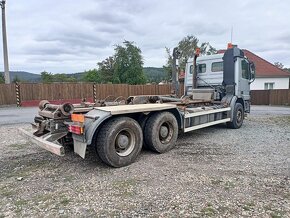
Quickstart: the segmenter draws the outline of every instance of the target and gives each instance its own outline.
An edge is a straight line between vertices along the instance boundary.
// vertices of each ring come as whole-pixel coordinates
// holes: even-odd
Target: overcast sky
[[[44,70],[55,73],[73,73],[94,68],[98,62],[113,54],[114,45],[118,44],[125,40],[134,41],[141,48],[144,58],[145,66],[162,67],[166,58],[164,46],[172,48],[186,35],[193,34],[203,42],[208,42],[217,49],[224,49],[230,40],[231,25],[233,28],[233,42],[241,48],[247,49],[272,62],[281,61],[285,66],[290,67],[290,0],[245,0],[241,1],[227,0],[135,0],[82,0],[78,1],[68,0],[7,0],[7,23],[10,70],[24,70],[29,72],[38,73]],[[1,53],[0,66],[3,68],[3,58]],[[1,41],[1,51],[2,52],[2,39]]]

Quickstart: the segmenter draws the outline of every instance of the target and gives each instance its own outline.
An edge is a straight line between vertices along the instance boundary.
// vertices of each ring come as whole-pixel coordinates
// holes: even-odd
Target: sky
[[[208,42],[217,49],[225,49],[231,38],[231,30],[233,26],[233,43],[244,49],[248,49],[270,62],[282,62],[286,67],[290,67],[290,1],[280,0],[245,0],[241,1],[231,0],[141,0],[83,0],[79,1],[65,0],[6,0],[6,12],[8,39],[9,61],[11,71],[26,71],[34,73],[39,73],[45,70],[54,73],[73,73],[91,69],[96,67],[98,63],[114,53],[114,45],[121,44],[124,40],[133,41],[141,48],[144,59],[144,66],[161,67],[166,63],[165,47],[174,48],[182,38],[188,35],[194,35],[202,42]],[[1,39],[0,67],[3,68],[2,44]]]

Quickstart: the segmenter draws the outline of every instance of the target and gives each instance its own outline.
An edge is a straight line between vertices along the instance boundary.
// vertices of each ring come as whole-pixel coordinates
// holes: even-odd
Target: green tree
[[[185,70],[186,62],[187,64],[188,59],[193,58],[196,49],[199,48],[202,55],[207,55],[216,54],[217,52],[218,51],[207,42],[199,43],[199,41],[196,37],[192,35],[189,35],[185,37],[178,43],[178,51],[180,52],[179,65],[179,66],[181,70]],[[166,47],[167,58],[167,62],[165,66],[164,67],[167,71],[170,76],[171,76],[172,69],[172,57],[171,50],[167,48]]]
[[[63,74],[56,74],[52,75],[53,77],[53,81],[56,82],[76,82],[77,80],[76,78],[69,76],[65,75],[67,74],[61,73]]]
[[[112,82],[114,81],[114,68],[115,62],[114,57],[110,56],[103,61],[98,63],[100,77],[101,81],[105,83]]]
[[[0,84],[1,84],[5,83],[5,79],[3,74],[1,72],[0,75]]]
[[[173,59],[172,55],[171,50],[170,48],[165,47],[167,58],[167,60],[166,65],[163,65],[163,68],[166,73],[167,77],[166,79],[169,80],[171,78],[172,74],[172,67]]]
[[[96,69],[91,70],[85,71],[84,75],[82,79],[83,81],[88,82],[93,82],[100,83],[101,81],[100,74],[98,70]]]
[[[53,74],[45,71],[44,70],[41,74],[41,81],[44,83],[49,83],[54,82],[54,79]]]
[[[17,76],[19,75],[16,75],[13,80],[12,83],[20,82],[21,81],[19,77]]]
[[[134,42],[124,41],[123,46],[118,44],[115,48],[115,52],[114,59],[115,60],[114,67],[114,73],[113,82],[116,83],[140,84],[145,84],[146,80],[143,70],[143,58],[141,53],[141,49],[134,45]]]

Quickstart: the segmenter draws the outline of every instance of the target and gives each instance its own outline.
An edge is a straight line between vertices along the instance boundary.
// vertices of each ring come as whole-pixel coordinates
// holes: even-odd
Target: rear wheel
[[[231,122],[227,122],[227,125],[229,128],[236,129],[240,128],[242,126],[244,118],[244,109],[241,103],[236,103],[234,109],[233,117]]]
[[[146,144],[150,149],[159,153],[163,153],[168,151],[172,149],[175,145],[178,135],[178,126],[177,121],[175,117],[172,113],[168,112],[161,112],[159,113],[153,114],[148,120],[145,127],[144,134],[144,139]]]
[[[96,145],[97,152],[100,158],[107,164],[114,167],[122,167],[130,164],[134,162],[141,150],[143,142],[142,131],[140,126],[134,119],[127,117],[118,117],[111,120],[104,124],[99,133],[98,133]]]

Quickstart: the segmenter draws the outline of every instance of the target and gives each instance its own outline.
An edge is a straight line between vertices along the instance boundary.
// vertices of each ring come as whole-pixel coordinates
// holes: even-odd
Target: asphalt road
[[[0,125],[11,124],[15,124],[28,123],[33,122],[34,117],[37,113],[38,109],[37,107],[25,108],[7,107],[3,107],[5,108],[0,108]],[[290,115],[290,107],[270,106],[252,106],[250,115],[260,116],[269,115]]]
[[[37,113],[38,109],[37,107],[26,108],[8,107],[3,107],[5,108],[0,108],[0,125],[11,124],[29,123],[33,121],[34,117]]]

